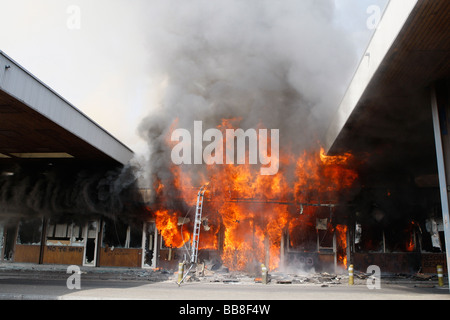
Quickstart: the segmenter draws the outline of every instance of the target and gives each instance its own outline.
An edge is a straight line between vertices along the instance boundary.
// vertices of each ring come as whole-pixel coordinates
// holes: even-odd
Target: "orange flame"
[[[339,202],[339,192],[351,187],[358,176],[348,165],[352,158],[350,154],[335,156],[327,156],[323,149],[306,152],[299,156],[286,150],[280,151],[280,171],[274,176],[262,176],[256,165],[209,165],[200,172],[179,166],[172,166],[173,179],[171,187],[179,191],[182,200],[190,206],[195,206],[199,186],[209,181],[210,185],[205,196],[205,203],[202,216],[208,220],[208,225],[201,228],[199,249],[218,249],[224,264],[231,270],[242,270],[269,261],[268,267],[272,270],[278,268],[280,263],[280,250],[284,229],[291,233],[298,232],[300,223],[312,224],[308,219],[297,219],[299,215],[297,208],[298,204],[305,204],[303,215],[314,216],[317,207],[305,206],[309,203]],[[164,208],[164,202],[175,199],[162,199],[163,207],[155,211],[156,223],[167,246],[180,247],[190,240],[190,229],[185,225],[182,233],[177,219],[187,213],[173,212]],[[239,119],[224,119],[217,129],[222,130],[233,127]],[[337,226],[336,231],[346,248],[346,226]],[[346,255],[341,261],[346,265]],[[167,186],[158,186],[159,189]]]
[[[345,225],[337,225],[335,231],[336,232],[337,246],[338,250],[337,251],[337,258],[347,269],[347,256],[346,252],[347,246],[347,226]]]
[[[180,232],[180,228],[178,226],[178,215],[174,212],[170,212],[167,210],[158,210],[155,212],[156,220],[156,227],[160,232],[162,236],[167,247],[173,247],[178,248],[184,245],[190,238],[190,234],[188,231]]]
[[[406,231],[409,236],[406,245],[406,251],[409,252],[413,252],[415,248],[414,229],[417,224],[416,222],[412,221],[411,222],[408,226]]]

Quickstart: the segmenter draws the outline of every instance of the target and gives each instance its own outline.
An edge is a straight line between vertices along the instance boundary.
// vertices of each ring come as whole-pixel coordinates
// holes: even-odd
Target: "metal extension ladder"
[[[178,283],[179,286],[184,280],[189,273],[192,268],[197,264],[198,260],[198,249],[202,219],[203,203],[204,195],[206,191],[208,184],[203,185],[198,192],[195,216],[192,245],[191,252],[190,263],[190,267],[184,275],[182,279]]]
[[[198,193],[196,208],[194,226],[193,235],[193,239],[191,253],[191,263],[195,263],[196,265],[198,258],[198,247],[199,243],[200,231],[202,220],[203,200],[207,185],[203,185]]]

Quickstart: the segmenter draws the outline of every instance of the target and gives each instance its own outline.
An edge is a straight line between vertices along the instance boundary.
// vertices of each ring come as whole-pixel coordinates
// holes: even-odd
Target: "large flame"
[[[347,245],[347,231],[348,227],[345,225],[338,225],[337,224],[335,232],[336,230],[337,247],[341,249],[337,251],[337,256],[338,260],[342,262],[345,267],[346,270],[347,268],[347,257],[346,253]]]
[[[276,269],[280,262],[280,248],[284,232],[292,233],[299,232],[301,223],[311,223],[312,219],[298,219],[300,205],[303,216],[314,216],[318,207],[307,205],[318,203],[334,203],[339,201],[340,192],[351,187],[357,178],[357,173],[348,166],[352,156],[348,154],[336,156],[327,156],[322,148],[306,151],[299,155],[285,150],[280,152],[280,170],[275,176],[261,176],[257,165],[208,165],[205,171],[199,172],[183,166],[171,166],[172,175],[171,188],[176,189],[181,199],[159,199],[158,208],[154,210],[157,225],[166,245],[179,248],[191,240],[188,226],[184,224],[183,229],[178,225],[178,218],[185,216],[188,212],[180,212],[163,207],[165,203],[181,200],[191,207],[195,207],[197,193],[201,185],[209,183],[205,198],[205,203],[203,215],[206,219],[201,230],[199,249],[216,249],[220,251],[224,265],[233,270],[243,270],[261,263],[268,263],[270,269]],[[346,242],[346,230],[341,226],[335,228],[340,240]],[[218,128],[222,130],[233,127],[234,120],[225,120]],[[346,266],[345,256],[337,257]],[[158,185],[154,190],[159,191],[162,187]],[[191,214],[191,226],[193,218]]]
[[[171,212],[168,210],[158,210],[155,212],[156,218],[156,226],[161,233],[163,237],[166,246],[171,247],[177,248],[182,246],[190,239],[190,235],[187,231],[181,232],[178,226],[178,216],[176,212]]]

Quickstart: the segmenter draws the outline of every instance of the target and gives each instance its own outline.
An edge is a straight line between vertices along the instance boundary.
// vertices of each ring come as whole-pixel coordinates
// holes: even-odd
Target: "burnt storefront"
[[[134,248],[141,250],[142,224],[138,218],[143,210],[142,201],[134,186],[135,179],[129,161],[133,156],[133,152],[4,53],[0,51],[0,115],[0,262],[11,262],[92,266],[105,265],[124,265],[141,266],[140,255]],[[118,261],[116,255],[127,257],[125,262]],[[136,241],[136,227],[140,236]]]
[[[0,90],[1,133],[0,138],[0,261],[115,267],[134,267],[176,269],[180,262],[203,264],[212,270],[256,273],[262,265],[270,271],[346,273],[349,264],[364,273],[370,265],[378,265],[382,273],[435,273],[437,265],[446,265],[449,233],[448,202],[449,157],[450,54],[449,27],[450,3],[446,0],[407,0],[400,2],[390,2],[324,138],[319,137],[318,122],[311,124],[310,103],[287,80],[289,73],[284,62],[273,80],[278,89],[240,91],[242,86],[204,89],[219,80],[213,77],[202,84],[189,80],[188,97],[196,96],[209,103],[207,116],[196,119],[176,108],[185,105],[177,100],[172,113],[151,117],[141,126],[151,146],[148,176],[138,178],[129,162],[133,153],[5,55],[0,54],[0,62],[11,67],[0,70],[4,82]],[[185,143],[192,149],[174,148],[173,132],[184,125],[193,132],[193,142]],[[170,156],[174,149],[180,151],[181,161],[176,164]],[[47,113],[48,101],[56,101],[57,108]],[[245,104],[263,106],[246,113]],[[263,169],[277,168],[273,175],[262,175]],[[145,179],[145,189],[138,189],[137,179]],[[23,87],[31,89],[23,97]],[[6,74],[16,77],[10,83]],[[234,150],[228,159],[226,149]],[[309,112],[299,112],[300,106]]]
[[[446,265],[448,247],[448,202],[445,172],[449,170],[444,164],[444,155],[448,153],[448,146],[442,141],[446,140],[448,119],[449,65],[450,49],[448,21],[450,7],[447,1],[406,1],[401,8],[391,2],[387,8],[379,29],[374,35],[336,115],[328,130],[326,150],[328,154],[350,152],[363,162],[358,170],[362,191],[352,200],[356,207],[353,216],[355,234],[353,264],[363,270],[369,265],[377,265],[386,271],[399,272],[436,272],[436,265]]]
[[[211,260],[219,259],[230,270],[251,269],[263,262],[271,270],[291,267],[306,270],[345,270],[350,263],[358,270],[365,272],[370,265],[378,265],[382,273],[436,273],[436,265],[446,265],[446,227],[448,223],[447,186],[444,166],[447,152],[449,60],[448,21],[450,5],[447,1],[420,0],[389,3],[383,18],[366,51],[328,130],[322,152],[314,142],[309,148],[296,149],[280,147],[280,171],[274,177],[260,177],[244,165],[207,168],[198,166],[194,169],[167,166],[170,160],[158,162],[161,175],[153,181],[156,201],[149,206],[165,244],[163,260],[167,263],[175,258],[189,261],[195,239],[196,195],[202,185],[208,184],[200,223],[199,256]],[[237,119],[225,118],[214,128],[220,131],[241,128],[248,129]],[[159,150],[169,149],[172,145],[164,146],[172,131],[168,129]]]

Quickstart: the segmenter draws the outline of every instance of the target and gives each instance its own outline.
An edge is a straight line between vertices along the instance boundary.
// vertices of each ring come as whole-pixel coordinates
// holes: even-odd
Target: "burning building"
[[[161,93],[155,109],[141,124],[140,133],[148,142],[150,153],[146,174],[149,191],[148,212],[155,220],[156,229],[160,230],[162,245],[158,250],[161,265],[175,265],[180,260],[189,259],[191,247],[195,242],[197,194],[202,186],[207,186],[203,199],[199,244],[199,259],[218,261],[231,270],[251,270],[263,262],[272,270],[282,267],[286,261],[295,261],[309,269],[345,267],[347,250],[345,225],[353,194],[358,188],[357,160],[350,154],[329,157],[321,149],[320,136],[331,117],[329,107],[342,92],[341,81],[350,78],[355,55],[351,41],[334,22],[335,6],[333,1],[308,1],[255,5],[250,2],[223,1],[211,6],[199,1],[192,6],[176,5],[176,12],[186,12],[182,19],[171,19],[170,14],[174,11],[170,4],[159,9],[157,19],[162,25],[153,31],[151,40],[155,45],[151,61],[162,71],[160,75]],[[180,136],[179,129],[204,138],[199,142],[194,141],[185,154],[171,138]],[[236,142],[230,151],[229,130],[236,134],[231,139]],[[265,145],[250,143],[253,132],[258,142],[267,141]],[[271,176],[260,174],[268,168],[276,168]],[[171,161],[174,149],[182,161]],[[326,52],[336,52],[336,59],[329,59]],[[205,131],[196,133],[199,121]],[[168,44],[172,39],[183,40]],[[280,134],[273,137],[274,129]]]
[[[145,135],[152,145],[152,178],[154,190],[148,210],[153,215],[163,243],[159,253],[163,266],[189,258],[195,226],[196,196],[201,186],[208,185],[204,201],[199,243],[199,257],[208,260],[218,259],[230,270],[248,270],[264,262],[271,270],[292,267],[304,270],[342,270],[351,262],[357,270],[365,271],[369,265],[378,265],[384,273],[435,272],[437,264],[446,264],[445,254],[444,227],[447,220],[444,193],[439,193],[439,180],[445,188],[443,165],[438,166],[443,149],[436,142],[433,129],[446,133],[446,124],[441,122],[439,130],[432,120],[431,105],[448,105],[448,22],[449,4],[445,1],[422,1],[390,2],[336,113],[331,120],[323,144],[315,135],[322,125],[311,120],[296,125],[297,134],[292,136],[292,119],[312,119],[303,114],[293,114],[291,106],[307,106],[310,102],[287,81],[278,85],[286,90],[268,92],[258,87],[249,87],[275,105],[282,105],[280,113],[267,113],[264,103],[259,111],[246,84],[238,80],[239,90],[227,83],[225,96],[216,90],[226,76],[222,73],[218,79],[208,79],[212,72],[206,72],[196,85],[172,97],[162,102],[166,111],[173,117],[155,115],[148,119]],[[189,128],[193,120],[204,120],[213,128],[280,128],[280,171],[274,176],[260,176],[257,170],[248,165],[192,166],[174,166],[167,155],[171,147],[170,133],[179,127]],[[185,113],[178,108],[185,95],[196,105],[206,105],[202,112]],[[230,98],[234,93],[242,99],[239,103]],[[178,84],[176,74],[172,80],[181,87],[183,79]],[[436,117],[447,111],[439,109]],[[234,105],[242,105],[243,112]],[[209,60],[206,54],[201,62]],[[203,111],[208,116],[200,118]]]
[[[148,207],[149,211],[155,215],[156,228],[160,231],[165,248],[179,256],[190,255],[197,202],[197,193],[200,188],[192,184],[193,179],[200,179],[200,184],[206,186],[203,202],[199,244],[200,258],[207,260],[215,259],[220,261],[231,270],[251,270],[263,262],[273,271],[293,261],[298,261],[299,268],[303,264],[306,269],[318,268],[321,261],[326,268],[338,264],[345,269],[347,262],[347,226],[351,204],[349,202],[357,185],[357,172],[349,166],[354,166],[352,155],[328,157],[320,149],[304,153],[298,156],[290,155],[280,159],[285,169],[273,176],[261,176],[258,169],[248,165],[227,165],[209,166],[201,178],[197,177],[201,172],[185,170],[182,166],[171,165],[172,175],[168,181],[158,181],[155,188],[158,192],[155,204]]]
[[[133,157],[133,152],[40,81],[7,55],[0,51],[0,245],[0,261],[33,263],[119,266],[124,265],[140,265],[141,251],[136,249],[140,244],[142,229],[140,224],[138,241],[136,241],[136,223],[139,212],[138,198],[133,199],[132,187],[135,180],[127,162]]]
[[[1,259],[26,262],[119,266],[176,268],[179,262],[191,261],[193,252],[211,268],[254,272],[263,262],[270,270],[321,271],[343,272],[350,263],[363,272],[370,265],[378,265],[382,272],[434,272],[436,264],[445,264],[446,243],[443,231],[448,221],[448,205],[446,197],[447,124],[442,117],[448,110],[449,47],[448,26],[450,6],[446,0],[406,0],[390,2],[347,89],[336,113],[328,111],[346,74],[351,80],[352,68],[348,42],[334,43],[340,31],[329,25],[333,15],[327,2],[302,1],[298,10],[276,10],[279,17],[263,6],[250,10],[240,7],[239,12],[251,13],[241,21],[245,32],[224,28],[222,18],[204,20],[189,15],[184,19],[167,19],[167,27],[172,33],[162,36],[152,29],[158,40],[179,40],[171,52],[154,52],[156,65],[164,71],[161,80],[162,95],[156,112],[142,122],[140,132],[149,142],[150,156],[144,166],[143,185],[137,190],[136,179],[126,165],[133,155],[129,150],[85,117],[5,55],[1,54],[0,83],[2,121],[0,129],[1,194],[2,206],[0,223]],[[219,159],[227,153],[226,131],[241,129],[244,135],[250,129],[280,129],[279,152],[276,174],[262,176],[260,169],[269,165],[265,158],[258,165],[251,164],[248,148],[243,162],[223,160],[219,166],[195,161],[195,154]],[[195,134],[195,121],[202,121],[204,129],[214,129],[217,133],[214,150],[207,148],[213,139],[192,143],[191,164],[175,164],[170,157],[175,145],[171,138],[176,129],[182,128]],[[205,7],[209,16],[237,14],[234,9]],[[306,26],[316,26],[316,38],[298,34]],[[62,119],[53,119],[54,108],[43,100],[62,106]],[[30,132],[17,124],[19,115],[34,129]],[[319,36],[328,47],[319,51],[315,44]],[[64,122],[65,114],[72,114],[78,121]],[[326,50],[336,53],[336,60],[323,55]],[[292,12],[303,12],[302,20]],[[328,26],[327,32],[319,32],[323,26]],[[267,145],[274,143],[266,136]]]
[[[356,206],[354,211],[355,231],[353,263],[363,269],[370,264],[379,265],[382,271],[403,272],[410,271],[434,272],[438,264],[445,265],[448,260],[448,206],[446,181],[448,144],[446,146],[449,97],[449,49],[450,43],[448,23],[450,15],[450,4],[446,1],[419,1],[390,2],[381,22],[370,43],[327,133],[325,150],[329,154],[349,152],[359,159],[366,158],[365,164],[358,169],[362,192],[352,201]]]

